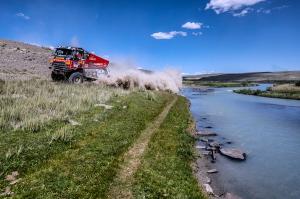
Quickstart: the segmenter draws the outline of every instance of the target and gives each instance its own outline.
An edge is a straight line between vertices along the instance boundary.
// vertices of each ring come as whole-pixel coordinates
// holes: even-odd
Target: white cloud
[[[174,38],[176,36],[183,36],[183,37],[187,36],[187,33],[186,32],[178,31],[172,31],[170,32],[159,32],[151,34],[151,35],[154,39],[161,40],[168,40]]]
[[[203,25],[202,23],[196,22],[188,22],[184,24],[183,23],[182,28],[183,28],[195,30],[196,29],[201,29]]]
[[[265,1],[267,0],[209,0],[211,1],[207,4],[205,9],[212,9],[218,14],[230,11],[233,11],[238,10],[244,7],[251,6],[261,2]]]
[[[23,13],[17,13],[16,16],[19,17],[24,18],[22,19],[28,20],[31,18]]]
[[[260,8],[256,10],[257,13],[268,14],[270,14],[274,11],[280,11],[280,10],[288,8],[290,6],[284,5],[282,6],[275,7],[268,9]]]
[[[252,9],[250,8],[246,8],[237,13],[233,13],[233,16],[238,17],[242,17],[247,15]]]
[[[200,32],[192,32],[192,35],[196,36],[200,36],[204,33]]]

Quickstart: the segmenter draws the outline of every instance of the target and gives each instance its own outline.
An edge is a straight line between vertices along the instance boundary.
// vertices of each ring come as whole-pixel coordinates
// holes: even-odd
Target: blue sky
[[[1,1],[0,24],[0,38],[52,46],[74,44],[79,45],[102,56],[106,56],[113,60],[128,60],[142,67],[157,70],[164,68],[177,68],[186,73],[211,72],[238,72],[263,71],[300,70],[300,1],[296,0],[104,0],[92,1],[42,0],[9,0]]]

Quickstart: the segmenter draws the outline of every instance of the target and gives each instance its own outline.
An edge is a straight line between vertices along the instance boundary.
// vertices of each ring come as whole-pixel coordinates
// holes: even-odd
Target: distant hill
[[[283,71],[281,72],[263,72],[243,73],[219,74],[199,75],[184,76],[182,80],[201,81],[213,81],[228,82],[232,81],[241,82],[245,81],[254,82],[263,82],[284,81],[299,81],[300,79],[300,71]]]
[[[38,77],[45,78],[49,77],[50,71],[48,68],[49,64],[48,60],[51,55],[51,49],[28,44],[20,42],[5,40],[0,40],[0,78],[19,79],[25,79],[29,78],[33,76]]]

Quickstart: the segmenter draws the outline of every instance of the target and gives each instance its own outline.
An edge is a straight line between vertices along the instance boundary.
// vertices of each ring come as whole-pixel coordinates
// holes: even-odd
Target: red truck
[[[109,61],[100,57],[81,48],[73,47],[59,47],[55,49],[53,56],[50,60],[51,67],[48,67],[52,70],[51,74],[51,78],[55,81],[62,80],[67,80],[73,83],[81,83],[85,80],[93,80],[101,78],[104,75],[108,75],[108,69]]]

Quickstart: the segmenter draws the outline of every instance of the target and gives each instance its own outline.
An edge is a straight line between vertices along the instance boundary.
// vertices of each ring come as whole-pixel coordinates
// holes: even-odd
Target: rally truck
[[[55,50],[50,60],[51,77],[53,81],[66,80],[72,83],[81,83],[85,80],[94,80],[99,79],[104,76],[108,76],[108,69],[109,61],[94,54],[87,51],[82,48],[74,47],[59,47],[55,49]]]

